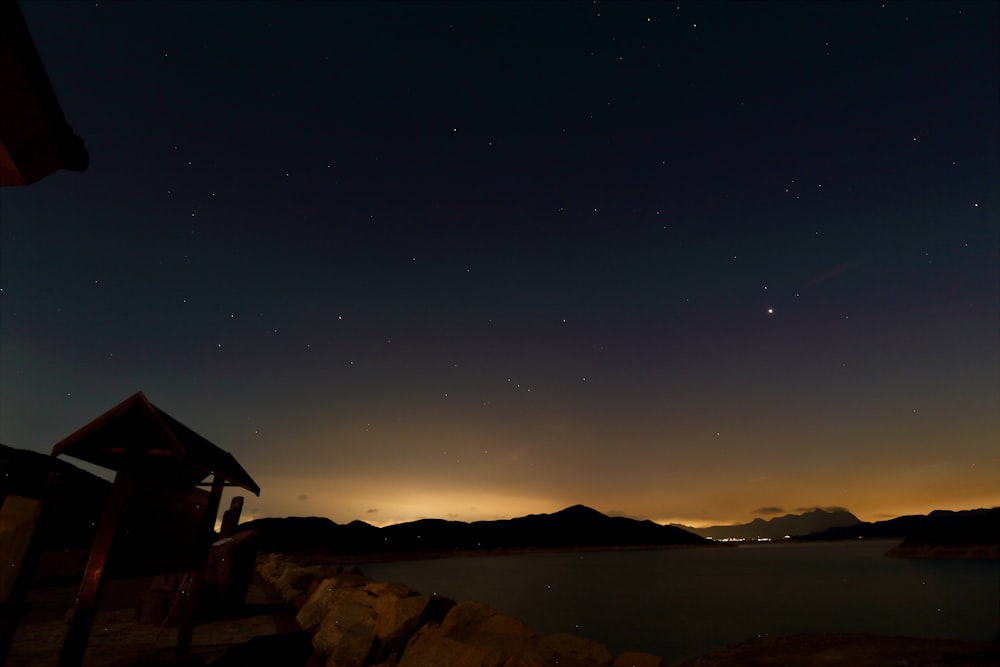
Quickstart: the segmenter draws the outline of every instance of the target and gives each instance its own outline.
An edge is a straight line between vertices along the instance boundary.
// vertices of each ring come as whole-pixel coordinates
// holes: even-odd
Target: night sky
[[[237,458],[263,488],[243,516],[318,515],[379,524],[429,517],[471,520],[551,512],[579,502],[610,514],[694,524],[740,522],[803,508],[843,506],[869,521],[909,513],[1000,505],[1000,65],[998,3],[450,4],[52,3],[21,5],[67,119],[90,151],[91,167],[0,192],[0,442],[41,452],[136,391]]]

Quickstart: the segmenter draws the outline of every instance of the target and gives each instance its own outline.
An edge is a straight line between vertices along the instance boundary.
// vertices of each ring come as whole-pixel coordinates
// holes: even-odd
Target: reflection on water
[[[651,652],[673,662],[761,634],[779,635],[801,632],[871,632],[893,635],[979,640],[1000,640],[1000,561],[939,561],[892,559],[882,556],[895,542],[869,541],[845,543],[767,544],[731,548],[567,553],[461,558],[362,565],[364,572],[377,579],[401,581],[424,593],[435,593],[459,600],[477,600],[519,618],[540,633],[573,632],[606,643],[614,654],[628,649]]]

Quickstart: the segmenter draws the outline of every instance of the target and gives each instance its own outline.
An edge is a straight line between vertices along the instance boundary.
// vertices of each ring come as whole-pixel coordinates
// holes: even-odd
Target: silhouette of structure
[[[0,186],[29,185],[60,169],[85,171],[90,159],[83,142],[69,126],[33,42],[18,3],[0,1],[0,97],[3,101],[0,105]]]
[[[191,584],[184,605],[176,653],[188,653],[198,600],[223,488],[236,485],[259,495],[260,488],[233,457],[153,405],[141,391],[53,446],[52,457],[65,455],[115,471],[115,478],[97,529],[58,664],[64,667],[82,664],[104,577],[191,572]]]

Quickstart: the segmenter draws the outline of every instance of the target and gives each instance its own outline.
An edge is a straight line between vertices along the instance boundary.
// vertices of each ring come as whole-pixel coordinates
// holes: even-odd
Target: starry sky
[[[998,3],[236,3],[22,3],[22,9],[67,118],[90,152],[91,168],[0,192],[0,442],[41,452],[135,392],[236,456],[263,489],[248,499],[244,517],[310,515],[383,524],[425,517],[477,520],[552,511],[580,502],[610,514],[699,525],[733,522],[814,507],[844,506],[866,521],[932,510],[1000,506],[1000,127]]]

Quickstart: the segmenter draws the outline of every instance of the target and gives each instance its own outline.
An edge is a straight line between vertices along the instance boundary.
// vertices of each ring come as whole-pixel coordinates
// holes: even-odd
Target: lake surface
[[[361,565],[364,572],[376,579],[402,582],[424,593],[434,593],[458,600],[476,600],[523,620],[538,633],[569,632],[604,642],[615,655],[629,649],[657,654],[671,663],[764,634],[780,635],[804,632],[872,632],[882,634],[987,641],[1000,640],[1000,561],[939,561],[886,558],[882,555],[896,542],[868,541],[845,543],[759,544],[729,548],[593,552],[470,557]]]

